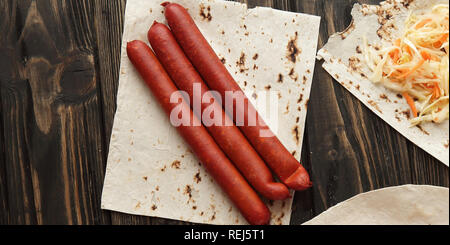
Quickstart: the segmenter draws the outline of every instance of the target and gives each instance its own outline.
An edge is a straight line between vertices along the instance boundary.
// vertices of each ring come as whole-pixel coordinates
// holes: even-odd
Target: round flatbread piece
[[[403,185],[392,187],[384,188],[359,194],[330,208],[303,225],[449,225],[449,189],[444,187],[431,186],[427,185]]]

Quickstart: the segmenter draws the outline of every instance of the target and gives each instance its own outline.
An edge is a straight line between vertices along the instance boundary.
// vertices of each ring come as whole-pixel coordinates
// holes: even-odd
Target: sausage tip
[[[300,165],[296,171],[293,174],[283,181],[287,186],[295,190],[300,191],[310,188],[312,186],[312,182],[311,182],[308,174],[304,168]]]
[[[162,5],[161,6],[165,7],[170,4],[172,3],[170,2],[164,2],[160,4]]]
[[[136,41],[137,40],[132,40],[134,41],[128,41],[127,44],[127,50],[129,50],[133,45]]]
[[[127,44],[127,49],[133,48],[139,45],[140,45],[144,44],[145,46],[145,43],[139,40],[131,40],[133,41],[128,41]]]
[[[152,39],[153,41],[155,37],[158,37],[161,29],[167,29],[169,28],[165,25],[155,20],[149,29],[147,33],[147,37],[151,45],[153,46]],[[168,30],[167,30],[167,31],[171,32]]]

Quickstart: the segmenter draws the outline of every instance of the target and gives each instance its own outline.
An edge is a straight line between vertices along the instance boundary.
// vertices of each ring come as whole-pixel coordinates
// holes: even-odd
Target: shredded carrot
[[[449,34],[450,33],[446,33],[444,34],[438,39],[439,40],[433,43],[433,47],[438,48],[440,48],[444,42],[446,42],[448,38]]]
[[[391,51],[389,54],[394,63],[398,63],[396,62],[398,61],[400,57],[399,58],[399,53],[400,53],[399,49],[394,49],[396,50]]]
[[[407,45],[404,46],[406,47],[404,47],[407,53],[411,56],[413,56],[413,52],[411,48]]]
[[[431,60],[439,62],[441,61],[439,57],[435,55],[431,55]]]
[[[442,34],[441,38],[438,40],[444,42],[448,39],[449,35],[449,33],[445,33],[443,34]]]
[[[414,100],[410,97],[408,93],[404,92],[402,94],[404,98],[405,98],[407,102],[410,107],[414,117],[417,117],[417,110],[415,106]]]
[[[401,39],[396,39],[394,43],[395,46],[400,47],[401,45]]]
[[[440,41],[435,41],[437,42],[433,43],[433,47],[436,48],[438,48],[442,46],[442,42]]]
[[[423,59],[421,59],[415,66],[405,73],[404,73],[400,76],[398,77],[396,77],[400,79],[408,77],[410,75],[418,69],[424,64],[425,60]]]
[[[408,72],[409,72],[410,69],[408,68],[396,68],[396,71],[391,74],[390,78],[395,80],[392,81],[395,82],[400,82],[400,83],[404,82],[404,79],[399,79],[399,77]]]
[[[433,72],[432,75],[434,76],[430,76],[426,75],[424,77],[428,79],[437,79],[438,78],[436,74]],[[423,84],[425,85],[429,87],[429,85]]]
[[[428,23],[432,21],[432,19],[430,18],[426,18],[428,19],[423,19],[423,20],[416,24],[415,28],[416,30],[421,28],[427,24]]]
[[[428,51],[422,50],[420,53],[423,59],[425,60],[429,60],[431,59],[431,55],[427,52]]]
[[[420,83],[422,84],[418,84],[419,86],[426,90],[430,91],[431,94],[434,87],[431,86],[426,83]]]
[[[408,68],[399,68],[395,69],[400,73],[403,74],[410,71],[410,69]]]
[[[433,99],[436,99],[440,97],[440,90],[439,85],[436,81],[434,84],[433,91]]]
[[[428,52],[424,50],[423,49],[420,53],[423,59],[427,61],[431,60],[436,61],[438,61],[439,63],[440,59],[435,55],[431,54]]]

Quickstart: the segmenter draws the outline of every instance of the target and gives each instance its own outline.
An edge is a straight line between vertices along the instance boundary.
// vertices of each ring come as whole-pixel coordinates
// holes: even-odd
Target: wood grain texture
[[[0,2],[0,62],[0,224],[142,224],[147,225],[170,224],[191,224],[186,222],[125,214],[101,210],[100,201],[109,142],[116,105],[116,98],[120,68],[120,49],[126,0],[41,1],[31,0],[8,0]],[[316,63],[302,152],[302,162],[309,172],[314,183],[313,188],[295,194],[291,224],[301,224],[334,205],[361,192],[389,186],[411,183],[449,186],[448,168],[407,140],[374,114],[327,74],[321,67],[321,62]],[[240,0],[251,7],[262,6],[322,16],[318,47],[322,47],[333,32],[344,30],[351,20],[350,11],[354,2],[375,3],[379,1],[329,0]]]
[[[101,153],[104,135],[101,110],[102,105],[98,93],[98,65],[96,39],[93,26],[93,1],[2,1],[5,5],[2,12],[3,34],[1,45],[1,97],[5,168],[6,174],[6,198],[9,209],[9,224],[87,224],[108,222],[110,215],[104,215],[100,208],[100,197],[105,165],[105,157]]]

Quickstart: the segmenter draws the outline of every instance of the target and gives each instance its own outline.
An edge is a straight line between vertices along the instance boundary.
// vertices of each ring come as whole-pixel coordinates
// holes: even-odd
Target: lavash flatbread
[[[125,47],[127,42],[136,39],[147,42],[146,33],[154,20],[166,23],[159,1],[128,0],[126,6],[117,107],[110,144],[106,173],[102,197],[102,208],[126,213],[167,218],[199,223],[218,224],[248,224],[214,181],[204,169],[172,126],[164,113],[127,58]],[[271,120],[265,120],[287,149],[299,160],[301,151],[308,99],[311,86],[318,37],[320,17],[282,11],[266,8],[247,9],[246,5],[234,2],[214,1],[179,0],[174,1],[186,7],[204,35],[240,86],[245,92],[272,91],[278,96],[278,127],[274,127]],[[266,202],[272,213],[272,224],[289,224],[293,197],[284,201]],[[295,45],[296,54],[289,53],[289,48]]]
[[[448,3],[448,0],[391,0],[383,2],[378,5],[365,5],[355,4],[352,10],[353,22],[344,32],[333,34],[323,48],[318,51],[318,59],[324,59],[323,67],[329,74],[363,103],[376,114],[412,142],[448,166],[449,162],[449,119],[439,124],[431,123],[426,123],[416,127],[411,127],[408,120],[410,109],[404,99],[397,93],[384,87],[380,84],[374,84],[368,78],[371,73],[364,61],[363,55],[363,36],[372,44],[379,44],[388,43],[400,36],[404,27],[404,22],[410,12],[420,12],[428,10],[437,3]]]
[[[449,225],[449,188],[425,185],[404,185],[375,190],[357,195],[332,207],[303,225]]]

